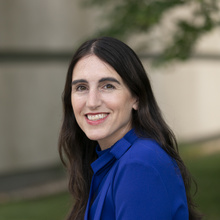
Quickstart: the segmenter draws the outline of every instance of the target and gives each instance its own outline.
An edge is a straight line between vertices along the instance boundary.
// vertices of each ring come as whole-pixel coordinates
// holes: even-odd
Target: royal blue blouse
[[[91,164],[94,173],[91,185],[89,198],[84,219],[87,220],[171,220],[188,220],[188,210],[185,189],[181,174],[175,162],[154,140],[138,138],[133,129],[121,139],[110,148],[104,151],[100,151],[99,146],[97,149],[98,159]]]

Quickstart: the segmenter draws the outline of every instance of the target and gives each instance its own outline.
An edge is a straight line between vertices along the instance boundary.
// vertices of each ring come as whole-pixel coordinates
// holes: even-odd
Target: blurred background
[[[207,219],[215,220],[220,218],[220,188],[220,42],[220,19],[219,2],[214,0],[174,1],[139,1],[75,0],[0,0],[0,216],[0,220],[59,219],[64,219],[72,203],[67,191],[67,183],[66,172],[61,164],[58,153],[57,144],[62,118],[62,105],[61,98],[68,66],[72,55],[81,42],[94,36],[107,35],[116,37],[124,41],[134,49],[140,57],[147,71],[152,83],[153,89],[164,116],[176,135],[180,146],[180,152],[189,169],[197,181],[199,189],[195,197],[200,210],[204,213]]]

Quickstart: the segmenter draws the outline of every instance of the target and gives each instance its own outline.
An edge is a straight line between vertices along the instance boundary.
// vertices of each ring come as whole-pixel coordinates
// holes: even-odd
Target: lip
[[[85,118],[88,124],[93,125],[98,125],[102,123],[108,118],[109,114],[110,113],[102,112],[99,112],[95,113],[89,113],[85,114]],[[98,115],[100,114],[104,114],[108,115],[103,118],[101,118],[97,120],[89,120],[87,116],[88,115],[93,115],[91,116]]]

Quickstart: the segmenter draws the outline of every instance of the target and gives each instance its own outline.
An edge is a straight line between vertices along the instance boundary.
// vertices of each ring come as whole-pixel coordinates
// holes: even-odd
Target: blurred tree
[[[116,37],[122,40],[132,39],[132,36],[145,35],[144,45],[149,47],[153,44],[152,40],[157,40],[155,42],[161,46],[156,61],[165,62],[175,59],[184,60],[190,57],[199,39],[205,34],[220,25],[220,0],[119,0],[84,0],[84,4],[88,6],[95,6],[100,7],[102,19],[105,19],[105,25],[95,34],[99,36],[109,36]],[[153,39],[151,39],[147,36],[154,36]],[[155,33],[158,35],[155,39]]]

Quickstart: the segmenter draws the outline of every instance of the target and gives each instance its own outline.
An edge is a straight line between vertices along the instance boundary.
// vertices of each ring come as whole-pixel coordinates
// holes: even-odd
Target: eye
[[[114,88],[116,87],[111,84],[107,84],[102,87],[105,89],[116,89]]]
[[[83,85],[80,85],[76,87],[76,91],[80,91],[79,92],[87,90],[87,87]]]

